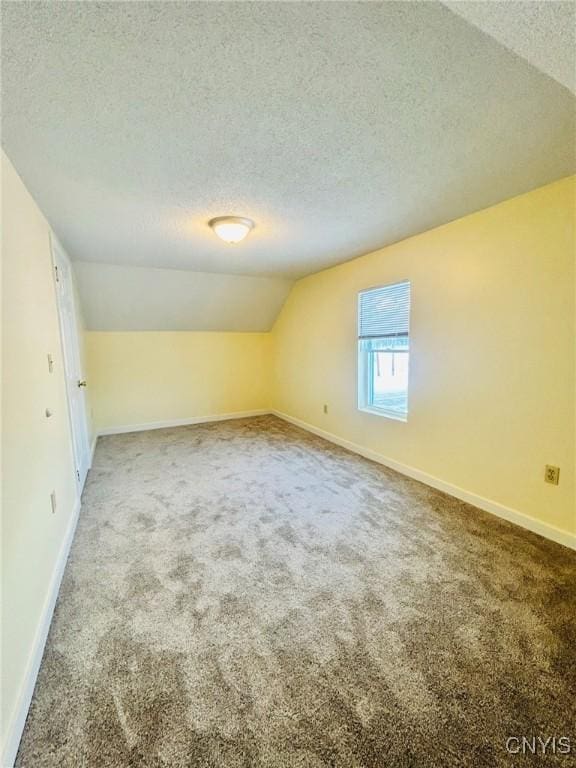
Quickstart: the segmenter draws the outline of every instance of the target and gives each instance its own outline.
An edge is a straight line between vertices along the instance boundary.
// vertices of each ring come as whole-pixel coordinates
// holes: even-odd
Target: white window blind
[[[361,291],[359,297],[359,339],[379,338],[408,337],[409,333],[410,298],[410,281],[405,281],[392,285]]]

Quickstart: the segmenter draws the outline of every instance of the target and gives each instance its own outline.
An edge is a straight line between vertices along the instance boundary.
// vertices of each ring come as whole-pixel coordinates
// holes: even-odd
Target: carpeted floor
[[[196,766],[277,768],[435,766],[566,765],[575,757],[513,757],[505,751],[508,736],[571,736],[574,751],[576,676],[576,554],[268,416],[258,418],[100,438],[84,496],[83,508],[16,765],[53,767]]]

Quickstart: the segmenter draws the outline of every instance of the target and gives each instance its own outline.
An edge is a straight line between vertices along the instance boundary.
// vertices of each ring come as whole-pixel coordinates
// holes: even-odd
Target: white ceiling
[[[269,331],[289,292],[292,282],[278,277],[265,277],[217,274],[154,268],[140,268],[75,261],[74,268],[85,324],[88,330],[103,331]]]
[[[576,94],[576,1],[566,2],[562,0],[549,0],[545,2],[535,2],[531,0],[522,0],[482,2],[471,0],[451,0],[443,4],[561,83]]]
[[[71,256],[81,260],[209,272],[297,276],[313,272],[565,176],[576,169],[573,144],[576,100],[562,85],[440,3],[429,2],[306,3],[148,2],[2,3],[3,145]],[[207,227],[207,219],[227,213],[254,218],[258,226],[242,245],[222,245]],[[564,46],[565,35],[549,43]]]

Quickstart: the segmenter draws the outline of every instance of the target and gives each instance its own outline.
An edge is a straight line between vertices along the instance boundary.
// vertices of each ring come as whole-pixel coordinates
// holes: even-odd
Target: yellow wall
[[[270,405],[269,387],[270,371],[270,333],[172,332],[87,332],[85,339],[88,362],[88,384],[96,429],[100,430],[117,427],[265,409]]]
[[[25,679],[27,665],[34,650],[34,639],[42,616],[57,558],[74,509],[76,493],[56,302],[52,274],[48,225],[8,160],[2,155],[2,544],[2,740],[3,748]],[[57,512],[52,514],[50,500],[51,490],[57,491]],[[48,373],[47,356],[50,352],[54,359],[54,373]],[[45,408],[52,410],[53,416],[46,419]]]
[[[575,258],[574,204],[575,178],[566,179],[297,282],[273,329],[274,368],[273,403],[277,410],[400,463],[568,532],[575,531],[575,333],[574,280]],[[407,424],[356,410],[357,364],[357,291],[367,288],[406,279],[412,282],[410,401]],[[545,463],[561,466],[561,481],[558,488],[542,482]],[[328,415],[323,415],[323,403],[329,404]]]

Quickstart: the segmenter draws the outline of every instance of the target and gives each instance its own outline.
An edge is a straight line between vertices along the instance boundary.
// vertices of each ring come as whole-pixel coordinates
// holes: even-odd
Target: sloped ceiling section
[[[114,264],[254,275],[301,276],[349,259],[574,173],[575,98],[567,89],[440,2],[2,2],[2,139],[7,153],[66,248],[76,259]],[[210,217],[228,214],[249,216],[257,226],[242,246],[232,250],[217,240],[206,224]],[[566,44],[559,30],[550,47]],[[522,7],[556,3],[518,3]]]
[[[74,267],[86,328],[97,331],[269,331],[289,292],[292,282],[287,279],[217,274],[163,269],[118,266],[75,261]]]
[[[445,5],[466,20],[504,45],[576,94],[576,2],[565,2],[561,0],[547,0],[543,2],[522,0],[501,0],[493,2],[470,0],[449,0]]]

